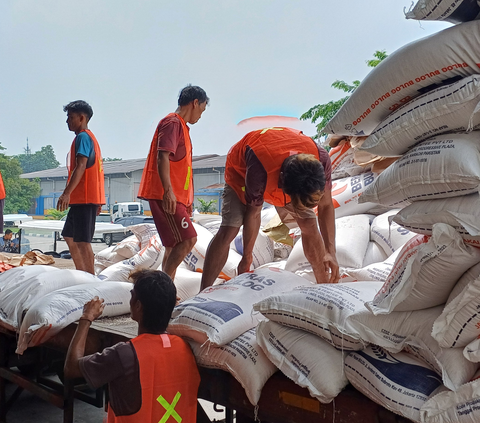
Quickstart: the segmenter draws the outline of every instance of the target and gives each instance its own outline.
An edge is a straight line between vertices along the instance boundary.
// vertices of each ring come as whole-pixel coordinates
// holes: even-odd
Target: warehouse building
[[[123,202],[140,201],[137,196],[146,159],[134,159],[104,162],[105,190],[107,205],[105,209],[111,210],[112,204]],[[215,209],[217,211],[220,204],[219,198],[219,187],[223,187],[226,156],[212,155],[193,156],[193,173],[195,192],[195,207],[199,206],[198,197],[207,200],[216,198]],[[56,207],[57,200],[65,188],[68,175],[66,166],[58,168],[24,174],[20,177],[32,180],[37,178],[40,180],[41,192],[40,196],[36,198],[35,205],[29,210],[29,214],[38,215],[44,215],[46,210]],[[142,201],[145,210],[149,211],[148,202]]]

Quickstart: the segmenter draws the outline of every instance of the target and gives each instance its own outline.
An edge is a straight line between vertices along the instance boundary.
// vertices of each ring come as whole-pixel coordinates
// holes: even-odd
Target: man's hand
[[[252,257],[246,257],[244,255],[239,263],[237,270],[238,275],[245,273],[250,271],[251,266],[253,262],[253,261]]]
[[[170,189],[172,188],[168,189],[164,192],[163,201],[162,205],[165,212],[165,213],[170,214],[175,214],[177,201],[172,189]]]
[[[100,317],[103,312],[104,308],[104,299],[100,299],[96,296],[84,305],[83,312],[81,319],[86,319],[92,321]]]
[[[62,211],[64,211],[68,209],[70,202],[70,195],[65,193],[63,193],[59,198],[57,204],[57,210]]]
[[[330,273],[329,283],[338,283],[340,277],[339,274],[339,267],[337,262],[336,257],[328,253],[326,253],[323,260],[325,268],[326,274]]]

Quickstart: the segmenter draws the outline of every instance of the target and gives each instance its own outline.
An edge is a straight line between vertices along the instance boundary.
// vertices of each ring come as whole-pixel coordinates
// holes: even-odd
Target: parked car
[[[119,224],[125,227],[146,223],[154,224],[153,217],[149,216],[141,215],[133,216],[117,218],[114,222],[115,224]],[[114,242],[119,242],[124,239],[132,235],[132,231],[128,231],[125,233],[104,233],[103,237],[103,241],[110,247]]]

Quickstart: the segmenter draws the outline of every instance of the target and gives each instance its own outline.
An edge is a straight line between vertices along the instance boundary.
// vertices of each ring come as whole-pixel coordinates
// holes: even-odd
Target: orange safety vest
[[[0,174],[0,200],[5,199],[6,195],[3,179],[1,173]]]
[[[86,129],[85,132],[89,135],[93,142],[95,157],[95,161],[93,165],[85,170],[85,173],[78,184],[72,192],[70,196],[70,204],[96,204],[100,205],[105,204],[104,177],[103,163],[100,148],[98,142],[93,134],[90,130]],[[76,166],[75,139],[73,140],[68,159],[67,160],[68,172],[69,170],[68,182],[69,182]]]
[[[247,146],[251,148],[267,172],[267,182],[263,200],[273,205],[283,207],[291,201],[290,197],[283,192],[279,185],[280,170],[284,160],[291,155],[303,153],[313,155],[319,160],[318,147],[312,139],[298,130],[284,127],[274,127],[250,132],[231,148],[227,156],[225,174],[225,181],[236,193],[241,201],[245,204],[245,186],[246,166],[245,155]]]
[[[135,414],[117,417],[109,406],[107,423],[176,423],[196,423],[197,396],[200,378],[193,354],[188,345],[183,339],[177,336],[164,334],[160,335],[142,334],[131,340],[139,360],[140,381],[142,392],[142,404],[140,410]]]
[[[170,178],[174,194],[178,202],[183,204],[188,207],[193,203],[194,190],[193,185],[192,158],[192,146],[188,128],[184,120],[177,113],[171,113],[166,117],[177,116],[182,126],[185,142],[186,153],[184,158],[176,162],[170,161]],[[149,200],[163,200],[164,188],[159,175],[157,167],[158,145],[158,131],[164,119],[158,125],[153,138],[143,173],[138,194],[138,198]]]

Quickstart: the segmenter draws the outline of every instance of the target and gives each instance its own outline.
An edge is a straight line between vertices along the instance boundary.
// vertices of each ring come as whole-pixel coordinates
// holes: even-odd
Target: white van
[[[143,204],[139,202],[123,202],[121,203],[115,203],[112,207],[112,218],[115,223],[116,218],[138,215],[143,215],[144,213]]]

